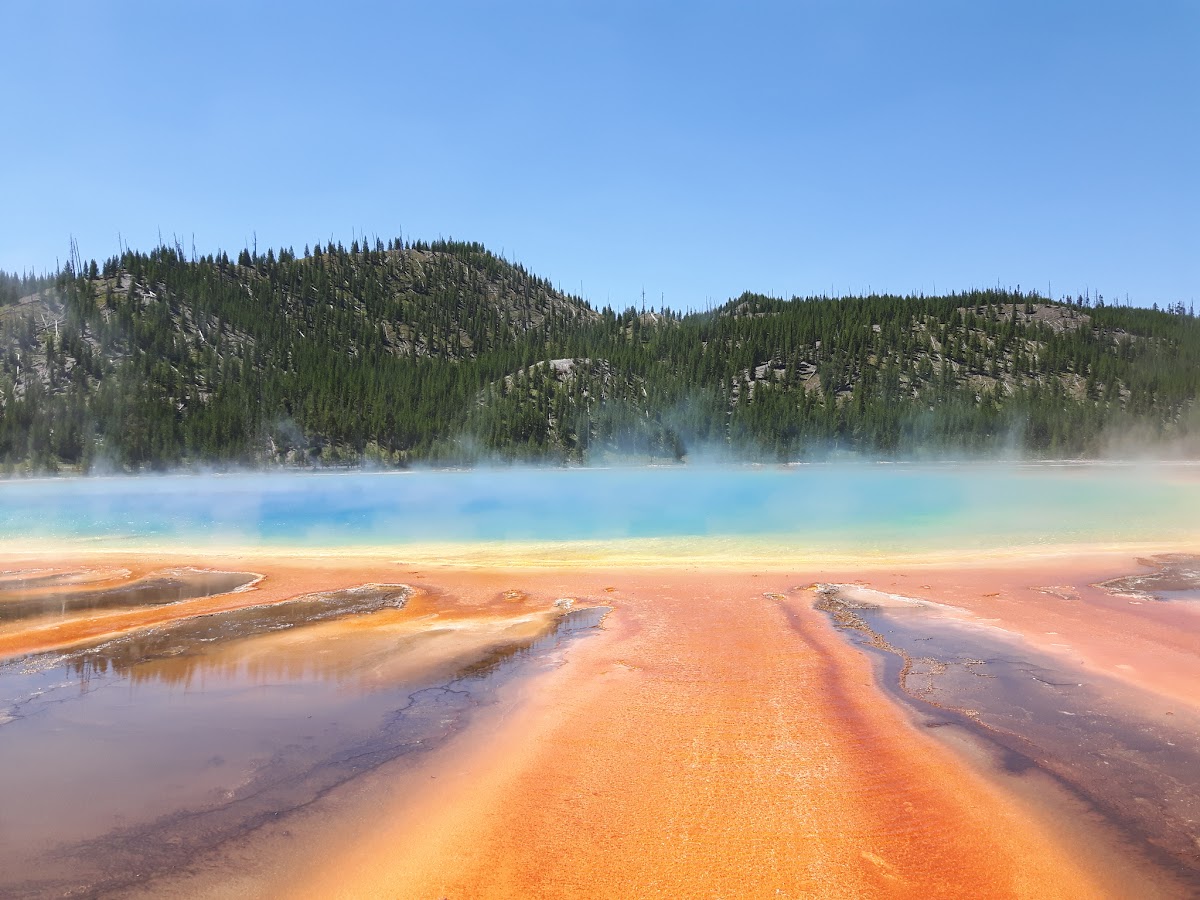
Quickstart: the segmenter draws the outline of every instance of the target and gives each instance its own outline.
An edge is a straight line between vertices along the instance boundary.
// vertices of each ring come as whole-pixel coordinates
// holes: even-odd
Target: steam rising
[[[778,467],[737,466],[589,469],[514,468],[402,473],[305,473],[153,476],[7,482],[0,485],[0,536],[10,544],[69,541],[86,547],[193,546],[200,544],[278,547],[407,546],[432,543],[612,541],[626,539],[773,539],[798,547],[880,547],[1029,544],[1065,542],[1181,539],[1200,533],[1200,469],[1184,465],[825,464]]]

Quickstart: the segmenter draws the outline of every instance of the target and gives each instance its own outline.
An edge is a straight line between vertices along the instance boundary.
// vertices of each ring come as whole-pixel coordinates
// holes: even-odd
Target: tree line
[[[1200,449],[1196,400],[1200,366],[1200,326],[1191,310],[1134,308],[1080,298],[1052,301],[1033,293],[996,289],[936,296],[774,298],[747,293],[707,312],[596,308],[473,242],[378,241],[189,258],[175,245],[85,263],[76,256],[50,276],[0,275],[0,467],[5,471],[135,470],[187,465],[469,464],[483,458],[594,462],[616,458],[684,460],[703,453],[782,462],[848,452],[885,457],[987,453],[1005,449],[1046,457],[1098,455],[1121,436]]]

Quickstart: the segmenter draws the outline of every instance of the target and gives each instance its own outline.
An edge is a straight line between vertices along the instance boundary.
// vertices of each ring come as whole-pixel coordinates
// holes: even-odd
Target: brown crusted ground
[[[866,573],[822,573],[821,581],[854,581],[877,589],[954,606],[985,622],[1016,632],[1035,646],[1183,704],[1200,705],[1200,610],[1193,604],[1159,602],[1142,597],[1117,595],[1097,586],[1105,581],[1149,569],[1125,552],[997,565],[918,567]]]
[[[416,570],[381,559],[325,559],[312,563],[246,557],[120,560],[134,575],[169,564],[265,573],[255,590],[186,604],[209,611],[375,581],[421,584],[406,614],[476,617],[543,608],[560,596],[614,607],[601,631],[571,645],[560,668],[535,676],[443,749],[416,764],[383,773],[390,783],[329,800],[330,814],[310,808],[289,829],[251,840],[199,883],[183,880],[172,892],[190,896],[439,897],[953,897],[968,896],[1089,897],[1122,894],[1107,881],[1120,866],[1103,846],[1091,857],[1076,855],[1081,840],[1062,840],[1051,820],[910,723],[876,686],[869,660],[835,633],[803,589],[817,581],[868,583],[878,589],[945,602],[1165,694],[1194,697],[1200,674],[1195,636],[1179,633],[1178,608],[1137,606],[1088,586],[1132,569],[1129,555],[1011,565],[784,574],[604,571],[580,572]],[[0,635],[0,652],[9,654],[84,640],[186,614],[179,608],[162,607],[57,624],[35,633]]]

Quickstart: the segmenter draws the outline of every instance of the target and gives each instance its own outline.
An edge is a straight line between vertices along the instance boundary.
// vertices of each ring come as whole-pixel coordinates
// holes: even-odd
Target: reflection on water
[[[817,603],[849,637],[879,658],[884,687],[911,708],[927,726],[963,728],[996,749],[1005,768],[1014,773],[1036,768],[1049,774],[1122,831],[1160,870],[1200,891],[1200,718],[1184,710],[1171,709],[1135,688],[1096,675],[1034,650],[1010,633],[941,616],[932,604],[874,604],[836,586],[825,586]]]
[[[22,577],[18,574],[8,581],[0,581],[0,622],[9,622],[49,615],[63,616],[114,609],[164,605],[236,591],[255,582],[259,577],[252,573],[225,572],[189,569],[175,569],[150,575],[135,581],[91,588],[74,587],[70,590],[60,590],[69,585],[78,585],[80,578],[62,574]]]
[[[24,568],[12,571],[0,572],[0,592],[10,592],[33,590],[54,586],[77,585],[101,581],[108,581],[128,577],[130,573],[127,569],[110,569],[94,567],[75,569],[30,569]]]
[[[0,896],[48,896],[112,892],[178,868],[258,826],[309,803],[348,779],[406,754],[431,749],[461,727],[471,713],[514,675],[551,661],[567,639],[598,622],[606,610],[555,611],[449,629],[454,652],[439,650],[443,665],[409,666],[389,682],[364,684],[344,674],[389,654],[401,656],[419,651],[420,633],[400,639],[389,631],[409,593],[401,584],[365,586],[191,619],[62,654],[44,653],[0,665],[0,739],[5,753],[0,782]],[[283,637],[295,654],[338,660],[310,666],[268,666],[269,678],[254,663],[277,655]],[[360,660],[361,635],[375,633],[372,655]]]
[[[369,584],[354,588],[313,594],[282,601],[182,619],[153,628],[140,630],[90,646],[62,653],[53,652],[25,658],[19,663],[24,670],[65,666],[86,681],[96,674],[106,674],[111,669],[114,674],[146,677],[157,669],[145,664],[159,660],[188,660],[211,652],[216,645],[348,616],[364,615],[386,609],[402,609],[410,592],[406,585],[385,585]]]

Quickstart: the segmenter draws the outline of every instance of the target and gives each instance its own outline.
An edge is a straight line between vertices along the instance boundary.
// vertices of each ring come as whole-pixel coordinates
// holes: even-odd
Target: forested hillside
[[[885,457],[987,453],[999,449],[1053,457],[1098,455],[1127,441],[1200,451],[1200,322],[1181,306],[1161,311],[995,290],[945,296],[778,299],[746,294],[709,313],[596,309],[474,243],[375,243],[188,259],[178,246],[85,263],[77,258],[47,279],[0,275],[0,467],[7,472],[151,468],[184,465],[462,464],[485,458],[579,461],[683,459],[709,454],[766,460],[797,460],[846,451]]]

